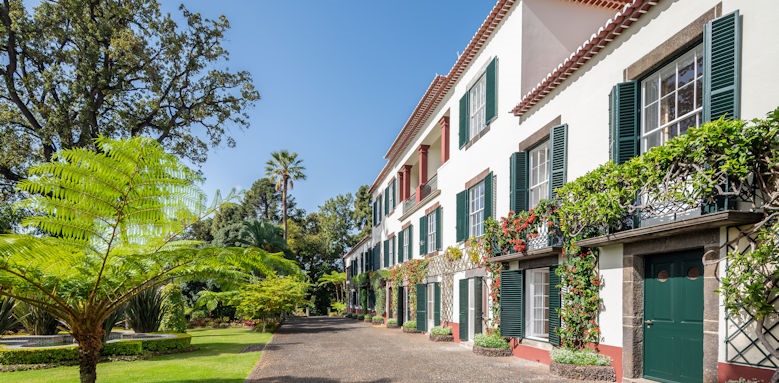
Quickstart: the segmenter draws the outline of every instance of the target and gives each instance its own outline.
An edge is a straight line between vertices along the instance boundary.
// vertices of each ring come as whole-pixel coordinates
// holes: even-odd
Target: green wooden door
[[[700,252],[687,251],[646,258],[644,317],[644,377],[665,382],[701,382],[703,361],[703,267]]]

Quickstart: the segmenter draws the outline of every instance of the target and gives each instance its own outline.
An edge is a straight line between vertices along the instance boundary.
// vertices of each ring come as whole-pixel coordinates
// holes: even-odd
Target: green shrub
[[[493,334],[489,335],[485,334],[477,334],[474,338],[474,345],[486,348],[509,348],[509,343],[504,339],[497,334]]]
[[[140,355],[143,353],[143,349],[142,342],[138,340],[129,340],[125,341],[121,341],[117,342],[106,343],[103,350],[101,352],[102,355],[116,355],[125,356]]]
[[[356,319],[361,320],[363,320],[364,316],[365,315],[359,314],[356,317]]]
[[[187,334],[177,334],[172,338],[166,338],[146,339],[140,340],[142,343],[142,347],[144,351],[150,351],[154,352],[156,351],[179,350],[189,348],[191,343],[191,335]]]
[[[162,320],[163,312],[162,303],[163,305],[163,298],[160,292],[155,288],[149,288],[132,298],[127,305],[126,312],[129,320],[130,326],[136,333],[149,333],[158,331]]]
[[[75,345],[71,346],[35,348],[31,347],[15,348],[0,348],[0,364],[6,365],[23,364],[40,364],[70,362],[78,360],[77,347]]]
[[[398,322],[397,319],[393,318],[391,318],[387,320],[387,324],[390,324],[397,325]]]
[[[50,313],[39,307],[23,302],[21,304],[17,304],[15,310],[15,316],[30,335],[56,335],[58,331],[59,323],[58,319]]]
[[[406,321],[408,322],[404,322],[402,327],[406,329],[416,329],[417,327],[416,321]]]
[[[452,335],[452,331],[451,327],[448,327],[436,326],[431,329],[431,334],[434,335]]]
[[[607,366],[611,364],[611,359],[607,356],[596,353],[595,351],[590,349],[574,350],[562,348],[552,350],[551,355],[551,359],[558,363],[565,364],[584,365]]]
[[[373,316],[372,319],[375,322],[382,322],[382,323],[384,322],[384,318],[381,316]]]
[[[374,316],[369,315],[365,315],[364,320],[366,322],[371,322],[373,317]]]
[[[185,301],[181,289],[178,284],[166,284],[162,289],[163,301],[163,309],[164,311],[160,327],[160,331],[170,333],[186,333],[187,323],[185,315]]]

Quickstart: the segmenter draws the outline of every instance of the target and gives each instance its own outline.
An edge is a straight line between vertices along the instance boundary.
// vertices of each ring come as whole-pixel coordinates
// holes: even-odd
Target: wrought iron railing
[[[438,190],[437,183],[437,174],[431,177],[426,184],[421,187],[419,191],[420,193],[420,201],[427,197],[432,193]],[[411,194],[408,199],[403,202],[403,214],[407,213],[414,209],[417,204],[416,192]]]

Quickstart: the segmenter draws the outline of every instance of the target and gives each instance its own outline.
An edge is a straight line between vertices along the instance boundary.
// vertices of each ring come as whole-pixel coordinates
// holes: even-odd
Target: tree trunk
[[[286,244],[288,235],[287,228],[287,181],[286,177],[283,181],[282,200],[282,214],[283,234],[283,238]]]
[[[756,327],[755,328],[755,333],[764,349],[770,353],[773,357],[779,359],[779,351],[772,345],[767,336],[767,333],[764,326],[765,322],[765,318],[756,319],[755,320]],[[779,369],[777,369],[772,376],[770,382],[773,383],[779,383]]]
[[[78,344],[78,355],[80,379],[81,383],[96,383],[96,368],[100,353],[103,347],[102,339],[104,332],[101,326],[91,326],[79,325],[72,328],[71,334]]]

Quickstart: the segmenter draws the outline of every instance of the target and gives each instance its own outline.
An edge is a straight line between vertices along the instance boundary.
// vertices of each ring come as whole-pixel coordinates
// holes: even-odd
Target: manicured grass
[[[158,356],[150,360],[127,362],[115,362],[99,363],[97,370],[98,382],[126,383],[150,382],[174,382],[243,383],[254,365],[260,358],[260,352],[238,353],[248,346],[268,343],[272,334],[254,333],[250,329],[236,328],[227,329],[200,329],[188,330],[192,337],[192,345],[200,347],[198,351],[178,354]],[[78,382],[78,366],[70,366],[41,370],[0,373],[0,382],[8,383],[13,382]]]

